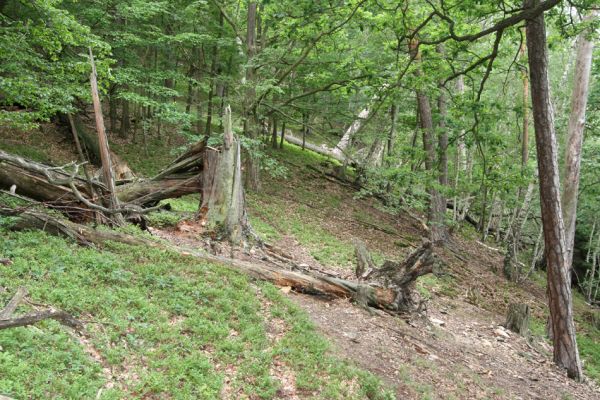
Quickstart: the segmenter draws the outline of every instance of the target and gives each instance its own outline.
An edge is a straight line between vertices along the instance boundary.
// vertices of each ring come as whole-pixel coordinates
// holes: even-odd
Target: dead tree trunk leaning
[[[526,21],[526,32],[533,112],[535,130],[539,177],[541,207],[547,265],[549,305],[554,349],[554,362],[567,369],[568,376],[579,381],[583,378],[582,368],[576,341],[575,327],[573,318],[572,297],[568,267],[565,231],[561,206],[559,176],[557,154],[557,147],[547,69],[548,62],[545,23],[543,14]],[[525,0],[525,8],[531,8],[538,4],[538,0]]]
[[[580,163],[587,104],[594,42],[587,37],[591,33],[587,30],[579,34],[577,45],[577,52],[571,105],[565,161],[565,169],[563,179],[563,192],[562,196],[566,235],[566,245],[568,269],[571,271],[573,252],[577,207],[577,198],[579,187]],[[594,18],[598,13],[594,12],[585,19]]]
[[[114,175],[111,163],[108,141],[106,135],[101,105],[98,92],[96,68],[91,48],[90,46],[89,51],[90,62],[92,69],[90,76],[91,89],[98,136],[98,142],[99,146],[103,172],[103,181],[107,188],[107,192],[106,205],[112,209],[119,209],[119,201],[116,195]],[[117,225],[122,225],[125,221],[120,213],[115,213],[110,220]]]
[[[332,151],[334,158],[341,158],[345,159],[348,149],[351,140],[356,133],[360,130],[362,126],[364,121],[369,117],[370,110],[366,108],[359,113],[358,117],[345,132],[341,139]]]
[[[223,145],[220,151],[209,149],[205,150],[203,176],[203,192],[199,215],[201,223],[209,230],[218,233],[220,237],[225,237],[233,243],[238,244],[247,233],[248,227],[242,183],[241,160],[241,152],[239,140],[234,137],[232,129],[231,109],[227,105],[224,115],[224,126]]]
[[[74,130],[78,139],[88,154],[89,161],[101,167],[101,153],[97,135],[90,131],[83,122],[80,116],[76,114],[73,115],[61,115],[60,119],[63,124],[69,126],[71,130]],[[131,180],[135,178],[135,175],[126,162],[113,152],[110,151],[111,162],[116,180]],[[102,174],[100,170],[98,174]]]

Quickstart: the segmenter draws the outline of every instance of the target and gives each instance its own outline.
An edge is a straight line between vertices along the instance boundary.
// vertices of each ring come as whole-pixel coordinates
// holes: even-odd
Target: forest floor
[[[446,265],[443,276],[426,275],[418,280],[417,291],[428,302],[426,311],[411,316],[399,317],[361,308],[346,300],[326,300],[249,280],[204,265],[202,275],[193,271],[185,260],[165,261],[159,254],[142,255],[118,248],[109,251],[108,259],[123,258],[120,268],[107,270],[105,286],[122,285],[125,291],[110,295],[108,301],[134,301],[144,305],[138,315],[115,306],[114,327],[98,325],[87,349],[94,348],[105,375],[90,391],[105,388],[103,398],[170,398],[210,398],[210,393],[218,393],[221,398],[386,398],[385,386],[401,399],[600,399],[600,390],[592,378],[581,384],[574,383],[552,364],[550,343],[544,338],[544,322],[547,316],[543,273],[537,271],[531,280],[519,286],[502,278],[502,252],[494,249],[495,243],[480,244],[469,226],[455,226],[451,245],[440,254]],[[416,212],[393,214],[372,197],[358,198],[355,191],[308,167],[327,168],[329,160],[287,144],[284,150],[271,153],[286,169],[276,168],[277,177],[265,175],[261,192],[247,194],[251,225],[262,238],[293,256],[295,262],[344,278],[352,278],[354,268],[353,239],[365,241],[376,262],[403,259],[426,234]],[[174,208],[149,215],[153,234],[180,245],[204,247],[196,232],[180,222],[196,211],[198,198],[192,196],[169,201]],[[592,311],[578,295],[575,304],[581,351],[589,377],[600,377],[600,332],[589,324]],[[527,303],[532,311],[532,332],[526,339],[502,328],[508,303]],[[174,291],[190,292],[195,285],[211,293],[215,311],[202,304],[199,311],[189,314],[179,309],[188,306],[184,294],[175,297]],[[206,380],[202,397],[182,383],[190,378],[186,369],[199,364],[221,384],[211,386]],[[35,138],[12,142],[7,136],[0,138],[0,148],[15,151],[27,148],[25,156],[45,158],[43,150],[35,150]],[[149,264],[166,279],[147,283],[149,294],[136,292],[127,282],[146,273]],[[36,285],[36,274],[17,262],[22,271],[0,283]],[[28,242],[40,240],[11,235],[14,247],[0,245],[0,249],[21,255]],[[0,365],[10,365],[7,352],[23,334],[16,338],[1,338]],[[77,305],[95,318],[109,317],[110,311],[98,305]],[[70,307],[43,285],[38,294],[42,300]],[[176,391],[165,397],[165,384],[179,375],[180,383]],[[137,163],[135,157],[124,156],[134,167],[159,169],[161,165]],[[161,322],[151,336],[145,319],[157,318]],[[333,347],[327,347],[310,327],[309,319]],[[141,340],[151,343],[151,352],[137,352]],[[182,347],[188,354],[177,359],[177,351],[169,358],[168,352]],[[6,393],[10,381],[0,377],[0,393]],[[382,386],[354,366],[372,373],[384,382]],[[198,328],[198,323],[217,326],[216,333]],[[235,286],[226,293],[218,275]],[[70,156],[67,151],[59,150],[58,164]],[[144,261],[140,268],[126,266],[142,257]],[[121,374],[126,376],[116,380],[116,389],[106,382]],[[57,138],[49,140],[59,148],[64,147]],[[252,323],[261,325],[258,333],[252,331]],[[152,308],[143,301],[145,296],[152,299]],[[37,260],[40,255],[32,254],[25,261]],[[203,345],[194,346],[194,334]],[[72,289],[62,289],[73,299]],[[105,256],[86,254],[95,260]],[[48,329],[56,334],[57,328],[51,324]],[[179,340],[168,335],[184,335]],[[236,361],[235,352],[243,352]]]

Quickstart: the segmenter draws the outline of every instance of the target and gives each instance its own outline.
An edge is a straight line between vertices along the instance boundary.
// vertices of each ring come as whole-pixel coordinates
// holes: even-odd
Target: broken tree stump
[[[417,295],[415,291],[415,284],[418,277],[434,272],[434,266],[437,260],[433,250],[433,244],[429,241],[424,241],[420,247],[415,250],[402,262],[390,261],[385,261],[381,268],[376,268],[365,246],[359,242],[356,245],[355,252],[357,256],[357,274],[365,268],[370,268],[371,270],[367,272],[362,272],[360,276],[372,286],[376,286],[390,290],[395,294],[393,302],[386,308],[399,312],[411,312],[419,309],[420,304],[417,300]],[[358,291],[358,296],[354,299],[360,304],[367,304],[362,294]]]
[[[512,303],[509,305],[505,327],[508,329],[523,336],[527,334],[529,330],[529,322],[530,310],[527,304],[516,303]]]
[[[355,250],[355,255],[357,259],[357,265],[355,270],[355,274],[358,279],[363,280],[371,274],[376,267],[369,252],[368,251],[365,243],[359,240],[354,240]]]

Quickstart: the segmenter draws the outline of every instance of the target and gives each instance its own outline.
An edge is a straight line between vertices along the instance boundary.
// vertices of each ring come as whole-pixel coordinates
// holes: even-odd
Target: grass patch
[[[230,367],[235,373],[230,384],[234,393],[253,398],[276,399],[279,383],[270,376],[269,370],[276,357],[284,357],[296,375],[299,388],[311,390],[317,398],[369,398],[385,399],[380,382],[370,375],[332,357],[325,340],[317,334],[305,315],[298,308],[282,298],[276,288],[264,283],[259,284],[274,304],[271,312],[285,319],[292,329],[276,348],[272,348],[267,337],[261,302],[256,295],[255,288],[246,277],[228,269],[160,250],[114,244],[101,251],[83,248],[40,232],[9,232],[1,229],[0,256],[12,258],[13,264],[0,275],[0,285],[9,289],[0,295],[0,303],[5,304],[18,286],[27,286],[33,301],[62,309],[88,322],[90,345],[96,349],[120,379],[115,386],[102,392],[101,399],[142,398],[179,398],[218,399],[225,383],[225,370]],[[93,398],[106,383],[101,366],[84,351],[81,344],[55,321],[45,321],[34,326],[0,331],[0,393],[16,398]],[[355,388],[348,396],[347,387]],[[17,312],[28,312],[27,306]],[[346,382],[359,382],[352,387]]]
[[[20,144],[4,143],[0,143],[0,148],[5,151],[9,153],[16,154],[22,157],[35,161],[43,163],[50,163],[51,161],[46,152],[42,149],[34,147],[29,144]]]

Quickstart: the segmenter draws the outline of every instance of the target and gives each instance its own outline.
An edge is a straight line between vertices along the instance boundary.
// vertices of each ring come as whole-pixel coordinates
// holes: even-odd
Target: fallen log
[[[40,202],[63,212],[70,217],[81,220],[90,220],[93,214],[88,206],[78,198],[70,186],[71,182],[82,197],[90,200],[94,198],[90,191],[90,186],[102,201],[106,188],[100,181],[92,179],[90,183],[85,179],[67,172],[66,167],[56,167],[43,164],[4,152],[0,150],[0,189],[8,190],[14,185],[16,193]],[[180,168],[177,174],[167,175],[147,180],[140,180],[116,186],[116,194],[120,202],[145,207],[153,206],[164,199],[181,197],[188,194],[199,193],[202,188],[202,178],[197,171],[187,172]]]
[[[399,311],[396,304],[397,294],[394,289],[388,288],[326,276],[314,273],[304,273],[283,269],[269,265],[250,262],[222,257],[179,247],[165,243],[112,231],[97,230],[87,226],[60,219],[41,212],[29,210],[19,213],[12,209],[0,208],[0,215],[11,215],[17,217],[12,229],[38,229],[43,230],[53,235],[68,237],[83,245],[102,245],[109,241],[124,243],[130,245],[142,245],[174,251],[180,254],[194,257],[198,259],[229,267],[257,279],[268,281],[280,286],[288,286],[299,292],[331,298],[343,298],[354,299],[360,297],[365,305],[390,311]]]

